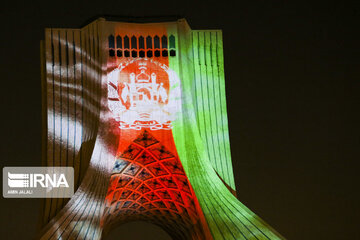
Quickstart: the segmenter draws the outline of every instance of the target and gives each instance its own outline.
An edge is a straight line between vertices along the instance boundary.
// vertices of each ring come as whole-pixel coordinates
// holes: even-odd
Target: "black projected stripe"
[[[79,34],[79,31],[67,30],[50,29],[45,43],[50,51],[47,51],[46,62],[50,63],[51,70],[47,64],[46,70],[47,76],[47,82],[48,108],[52,117],[48,117],[48,125],[53,127],[49,135],[47,147],[48,147],[48,165],[57,166],[73,166],[75,171],[75,190],[79,186],[81,178],[76,175],[84,172],[84,161],[88,160],[92,146],[84,146],[80,148],[79,144],[83,143],[95,138],[98,122],[98,116],[100,104],[97,97],[90,97],[94,91],[98,97],[101,91],[99,78],[101,69],[98,65],[100,55],[99,46],[99,36],[97,30],[97,26],[92,26],[90,30],[85,34]],[[44,206],[44,223],[49,222],[66,203],[63,199],[54,199],[46,199]],[[81,148],[80,152],[76,151]]]
[[[80,117],[75,114],[74,118],[77,119],[81,118],[82,124],[89,126],[82,131],[82,141],[93,138],[96,131],[97,122],[92,118],[96,118],[99,110],[99,99],[91,97],[89,93],[95,92],[100,94],[100,81],[98,80],[100,76],[100,68],[97,63],[99,56],[99,43],[98,45],[99,36],[96,32],[96,28],[94,25],[93,28],[88,30],[87,34],[83,34],[83,39],[80,35],[80,47],[76,50],[75,40],[72,41],[74,58],[74,65],[72,66],[74,73],[74,79],[81,80],[81,95],[82,97],[81,112],[82,117]],[[60,89],[57,91],[61,92],[60,97],[62,101],[60,105],[63,107],[66,99],[66,103],[70,101],[69,96],[69,69],[65,68],[65,64],[61,64],[59,74]],[[59,110],[61,127],[69,129],[69,124],[65,125],[63,119],[70,110],[60,106]],[[81,49],[86,50],[80,52],[81,61],[80,70],[80,75],[79,77],[76,71],[76,62],[77,52]],[[94,217],[95,212],[99,210],[98,204],[94,205],[96,201],[91,201],[92,203],[90,209]],[[67,142],[65,143],[66,138],[62,131],[60,132],[62,143],[61,148],[68,146]],[[101,189],[97,189],[99,193],[95,193],[89,197],[96,199],[101,195]],[[82,226],[77,234],[86,230],[88,234],[90,224],[88,227]],[[76,211],[76,213],[73,217],[79,217],[88,208],[84,208],[84,211]],[[69,48],[69,43],[67,37],[66,38],[64,46],[61,45],[58,47]],[[63,153],[58,160],[63,164],[66,156]],[[53,235],[60,228],[63,229],[65,225],[61,224],[58,229],[54,229]],[[82,203],[80,200],[70,213],[74,213],[75,208]],[[77,137],[74,133],[74,148],[75,146]],[[97,181],[100,177],[99,173],[93,180]],[[75,113],[76,113],[77,103],[76,97],[75,98]],[[59,57],[59,62],[64,63],[64,60]],[[74,90],[75,91],[74,95],[78,96],[76,87]],[[79,153],[85,155],[85,150]],[[66,123],[69,121],[69,114],[67,114],[68,117]],[[67,73],[65,79],[64,71]],[[61,49],[58,56],[63,56],[60,53]],[[81,47],[82,42],[85,46]],[[88,36],[97,36],[92,38]],[[88,71],[92,69],[97,71]],[[68,218],[66,217],[63,222]],[[94,218],[91,222],[95,221]]]

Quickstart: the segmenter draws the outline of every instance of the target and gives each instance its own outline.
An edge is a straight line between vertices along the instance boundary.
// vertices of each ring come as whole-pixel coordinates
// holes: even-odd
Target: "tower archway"
[[[133,221],[126,223],[122,224],[116,227],[109,232],[102,235],[103,240],[126,240],[130,239],[135,240],[141,240],[145,239],[152,240],[170,240],[172,239],[168,233],[160,227],[154,224],[149,223],[144,221]]]

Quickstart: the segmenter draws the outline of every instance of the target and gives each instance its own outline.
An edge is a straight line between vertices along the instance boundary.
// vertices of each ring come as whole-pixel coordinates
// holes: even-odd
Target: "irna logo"
[[[74,193],[74,171],[73,167],[3,167],[3,196],[6,198],[70,198]]]
[[[40,186],[44,188],[53,187],[57,188],[62,187],[69,187],[69,185],[66,179],[65,174],[17,174],[19,173],[13,174],[9,172],[8,173],[8,186],[12,188],[33,188],[40,187]]]

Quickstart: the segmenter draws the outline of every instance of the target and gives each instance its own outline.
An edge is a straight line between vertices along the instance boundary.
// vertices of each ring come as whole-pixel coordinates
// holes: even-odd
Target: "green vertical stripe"
[[[206,34],[202,31],[198,31],[199,37],[198,42],[196,38],[197,34],[188,27],[185,21],[178,23],[178,36],[180,57],[170,61],[170,66],[178,65],[178,73],[181,80],[182,98],[181,111],[178,118],[173,123],[173,134],[177,150],[185,170],[194,190],[214,239],[257,239],[261,240],[272,239],[283,239],[276,232],[236,199],[226,187],[215,172],[227,175],[227,177],[221,176],[226,180],[233,178],[232,174],[230,154],[225,155],[230,148],[228,138],[225,99],[225,88],[223,78],[219,75],[223,74],[223,66],[218,60],[216,64],[214,59],[220,59],[217,55],[219,48],[219,39],[215,40],[217,35]],[[216,163],[221,163],[225,172],[220,172]],[[221,154],[221,161],[216,161],[216,151]],[[201,98],[202,103],[193,103]],[[202,126],[200,119],[205,119]],[[223,154],[221,148],[225,149]],[[189,41],[192,37],[193,41]],[[215,134],[208,133],[215,132]]]

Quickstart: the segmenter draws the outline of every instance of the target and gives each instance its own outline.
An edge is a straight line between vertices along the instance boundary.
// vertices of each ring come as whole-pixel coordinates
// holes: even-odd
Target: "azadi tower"
[[[43,108],[44,128],[43,165],[48,166],[73,166],[75,174],[75,193],[71,199],[53,198],[45,200],[41,216],[42,229],[38,239],[103,239],[113,228],[130,221],[146,221],[160,226],[174,239],[228,240],[249,239],[285,239],[246,207],[236,198],[228,132],[225,89],[222,38],[221,30],[192,30],[184,19],[170,22],[138,23],[108,21],[101,18],[80,29],[59,29],[49,28],[45,30],[45,39],[42,43]]]

